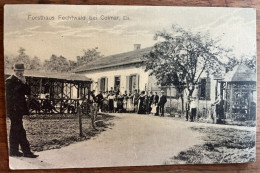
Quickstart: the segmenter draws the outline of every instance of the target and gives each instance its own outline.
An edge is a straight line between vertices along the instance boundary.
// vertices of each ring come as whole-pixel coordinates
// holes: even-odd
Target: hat
[[[163,89],[162,91],[161,89],[161,93],[164,93]]]
[[[24,71],[25,70],[24,65],[25,64],[15,64],[13,69],[19,71],[17,70]]]

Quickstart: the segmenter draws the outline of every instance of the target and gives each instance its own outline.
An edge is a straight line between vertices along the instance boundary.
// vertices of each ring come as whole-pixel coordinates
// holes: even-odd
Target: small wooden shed
[[[92,80],[83,75],[72,73],[61,73],[55,72],[37,71],[33,71],[25,70],[25,75],[28,86],[29,84],[31,91],[29,96],[28,94],[28,106],[30,109],[31,113],[35,113],[39,114],[46,113],[56,113],[61,114],[72,113],[76,113],[78,105],[84,100],[89,99],[89,93]],[[5,78],[6,78],[13,74],[13,70],[7,69],[9,70],[5,70]],[[52,110],[48,110],[48,108],[43,105],[49,101],[49,106],[53,106],[56,111]]]

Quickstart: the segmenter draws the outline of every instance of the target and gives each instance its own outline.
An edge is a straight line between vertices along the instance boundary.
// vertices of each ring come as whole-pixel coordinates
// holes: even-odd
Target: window
[[[115,76],[114,85],[114,91],[120,91],[120,76]]]
[[[99,83],[99,91],[107,91],[107,78],[100,78]]]
[[[131,92],[133,93],[135,89],[139,90],[139,75],[135,74],[136,75],[131,75],[126,77],[126,83],[127,81],[126,86],[127,92]]]
[[[200,97],[205,99],[206,95],[206,79],[201,79],[201,83],[200,92]]]
[[[129,91],[132,92],[136,89],[136,83],[137,85],[136,80],[136,75],[132,75],[131,77],[130,75],[129,82]]]
[[[204,78],[200,80],[199,95],[199,99],[202,100],[210,100],[210,78]]]

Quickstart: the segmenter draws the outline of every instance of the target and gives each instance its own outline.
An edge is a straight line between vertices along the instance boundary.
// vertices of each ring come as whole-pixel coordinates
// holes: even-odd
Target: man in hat
[[[38,157],[38,155],[34,155],[31,151],[30,149],[30,145],[26,137],[26,132],[23,126],[23,122],[22,121],[23,115],[28,115],[29,113],[29,109],[28,111],[26,100],[24,96],[30,94],[30,90],[27,84],[26,85],[26,80],[24,76],[24,64],[15,64],[14,67],[14,74],[10,76],[10,77],[6,79],[6,101],[7,115],[10,119],[11,120],[11,124],[9,136],[9,155],[11,156],[15,156],[19,157],[23,156],[25,157],[34,158]],[[21,149],[23,153],[19,152],[19,144],[21,147]]]
[[[167,99],[165,95],[164,96],[164,91],[162,90],[160,95],[157,108],[157,112],[156,115],[159,115],[159,110],[160,112],[162,117],[164,117],[164,106],[167,101]]]
[[[104,98],[101,90],[100,90],[98,95],[96,96],[98,105],[98,109],[101,110],[103,110],[103,102]]]

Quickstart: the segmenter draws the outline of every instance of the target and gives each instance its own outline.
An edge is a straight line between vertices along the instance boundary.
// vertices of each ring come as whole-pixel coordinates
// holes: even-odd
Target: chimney
[[[140,50],[141,48],[141,44],[134,44],[134,50]]]

